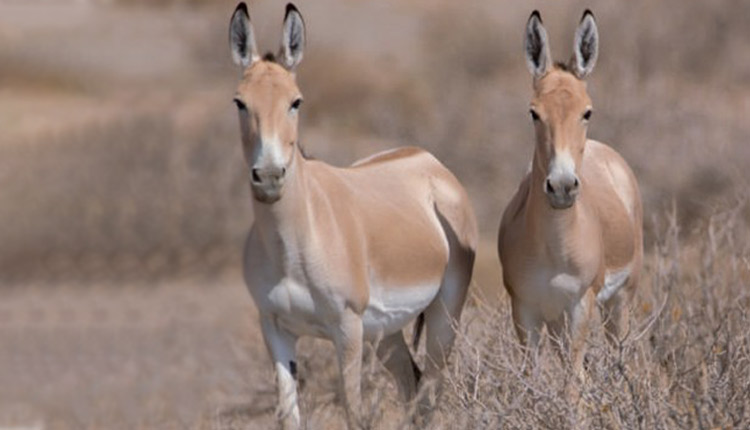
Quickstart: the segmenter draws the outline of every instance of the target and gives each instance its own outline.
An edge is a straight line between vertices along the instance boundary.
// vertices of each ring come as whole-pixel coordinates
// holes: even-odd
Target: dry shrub
[[[748,219],[741,204],[733,209],[716,214],[686,241],[681,240],[675,212],[666,217],[650,258],[636,299],[632,304],[630,328],[618,342],[608,343],[599,329],[588,341],[586,378],[582,381],[571,373],[569,363],[563,362],[551,351],[549,338],[536,364],[527,375],[523,370],[524,356],[515,338],[507,299],[499,307],[476,295],[465,318],[449,378],[451,387],[441,408],[446,427],[485,428],[639,428],[643,429],[676,428],[747,428],[750,423],[748,387],[750,383],[750,333],[746,329],[750,316],[750,270],[747,240]],[[570,403],[566,394],[571,387],[583,394],[579,405]]]
[[[436,428],[501,428],[534,429],[599,428],[603,429],[746,428],[750,425],[750,332],[746,329],[750,321],[750,248],[747,244],[748,219],[744,203],[714,215],[686,240],[681,239],[676,213],[671,211],[660,220],[659,233],[639,290],[631,306],[629,329],[615,342],[607,341],[597,320],[587,344],[585,377],[581,380],[572,370],[570,361],[556,353],[555,340],[546,337],[531,366],[513,331],[508,296],[488,297],[475,288],[464,316],[446,377],[444,392],[432,424]],[[311,428],[341,426],[344,420],[337,395],[338,377],[333,350],[319,341],[302,349],[303,374],[315,374],[315,385],[306,384],[302,390],[302,400]],[[387,373],[370,354],[366,360],[363,390],[366,402],[364,428],[410,428],[413,409],[394,400],[397,393]],[[576,405],[569,400],[571,391],[580,393],[581,399]]]

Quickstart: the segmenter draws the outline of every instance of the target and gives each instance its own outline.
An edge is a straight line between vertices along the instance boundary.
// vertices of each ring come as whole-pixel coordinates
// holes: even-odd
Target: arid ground
[[[308,48],[297,75],[306,101],[301,112],[301,143],[312,156],[342,166],[376,151],[400,145],[419,145],[436,154],[467,187],[479,220],[483,242],[444,393],[431,424],[436,428],[750,429],[750,243],[750,4],[741,0],[596,2],[400,1],[300,0],[297,5],[306,19]],[[226,26],[236,3],[226,0],[31,0],[0,3],[0,428],[59,429],[274,428],[275,390],[272,371],[257,325],[255,309],[240,276],[241,245],[252,221],[252,206],[232,98],[239,74],[231,62]],[[532,156],[532,127],[527,113],[532,84],[522,54],[523,26],[535,6],[541,10],[556,59],[566,60],[571,53],[574,29],[585,7],[593,7],[601,36],[600,58],[587,86],[595,105],[589,135],[618,149],[637,173],[644,202],[645,270],[631,313],[631,330],[613,346],[595,329],[589,341],[586,379],[578,380],[547,341],[534,371],[523,371],[495,250],[498,221]],[[302,407],[308,429],[344,428],[331,345],[307,338],[299,344]],[[411,419],[383,368],[367,352],[365,428],[408,428]],[[262,49],[278,49],[283,2],[251,1],[250,8]],[[573,386],[583,394],[580,405],[568,404],[565,394]]]

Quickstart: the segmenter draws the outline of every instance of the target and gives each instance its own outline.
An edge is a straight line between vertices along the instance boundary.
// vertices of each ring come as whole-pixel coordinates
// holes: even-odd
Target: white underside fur
[[[363,315],[364,338],[372,339],[394,333],[404,327],[410,321],[418,316],[432,301],[438,293],[440,286],[440,280],[421,286],[392,288],[384,288],[383,286],[373,285],[370,291],[370,297],[368,305]]]

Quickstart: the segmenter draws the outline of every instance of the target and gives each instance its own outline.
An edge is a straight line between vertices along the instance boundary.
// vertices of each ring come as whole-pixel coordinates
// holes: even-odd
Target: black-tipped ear
[[[233,59],[236,64],[246,67],[259,59],[254,33],[246,4],[242,1],[236,8],[232,16],[229,28],[229,38]]]
[[[283,27],[281,54],[282,58],[283,64],[288,70],[293,71],[302,60],[306,41],[305,28],[304,21],[300,12],[292,3],[287,3]]]
[[[527,66],[536,79],[547,73],[551,64],[549,45],[546,31],[543,26],[541,17],[538,11],[534,10],[527,21],[524,46]]]
[[[575,33],[574,46],[574,63],[576,75],[582,79],[591,73],[596,63],[598,56],[599,34],[593,13],[587,9],[584,13],[578,28]]]

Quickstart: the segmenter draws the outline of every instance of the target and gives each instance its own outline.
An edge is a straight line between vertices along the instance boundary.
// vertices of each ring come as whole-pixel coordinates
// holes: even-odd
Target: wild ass
[[[533,76],[533,95],[530,112],[535,128],[536,142],[531,168],[504,213],[499,233],[498,246],[505,286],[512,299],[512,313],[519,339],[533,350],[539,343],[542,326],[546,324],[549,333],[555,336],[564,335],[564,326],[569,325],[573,365],[581,371],[587,322],[597,303],[601,306],[607,332],[616,337],[625,318],[628,299],[637,286],[642,264],[642,207],[636,178],[624,159],[608,145],[586,138],[587,129],[592,113],[592,105],[583,80],[592,70],[597,59],[598,33],[593,14],[587,9],[574,36],[574,55],[569,65],[552,63],[547,36],[538,12],[534,11],[528,20],[525,39],[526,62]]]
[[[349,428],[356,426],[360,405],[360,377],[363,341],[379,339],[377,353],[397,381],[400,393],[408,400],[417,392],[420,374],[402,334],[402,328],[419,316],[426,327],[425,379],[437,381],[455,338],[453,325],[458,323],[469,285],[478,238],[476,221],[467,194],[455,177],[433,155],[414,147],[381,152],[344,169],[305,158],[298,143],[298,118],[302,97],[293,73],[302,58],[305,45],[305,26],[300,12],[291,4],[287,5],[278,62],[270,55],[260,58],[246,5],[240,2],[232,17],[229,32],[234,61],[245,69],[234,99],[238,109],[243,151],[249,168],[255,221],[245,245],[244,270],[246,282],[259,311],[262,331],[275,368],[278,392],[278,415],[285,429],[301,426],[296,387],[295,343],[300,336],[313,336],[330,339],[336,347]]]

